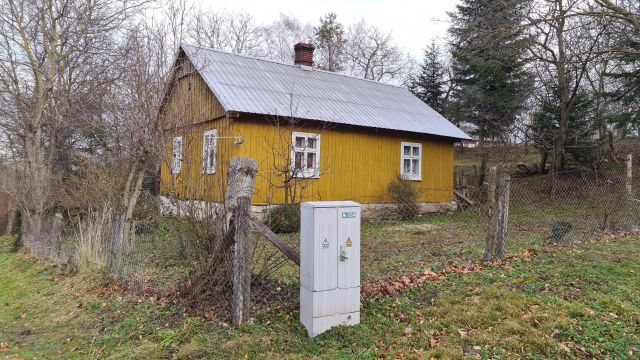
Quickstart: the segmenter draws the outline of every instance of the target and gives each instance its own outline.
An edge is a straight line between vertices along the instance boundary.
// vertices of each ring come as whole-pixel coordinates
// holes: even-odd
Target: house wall
[[[163,146],[165,150],[161,168],[161,194],[182,199],[196,199],[215,202],[221,201],[226,181],[227,166],[232,156],[243,156],[258,159],[259,169],[253,201],[255,205],[283,203],[285,195],[282,170],[289,158],[291,130],[321,134],[320,149],[320,177],[316,179],[294,180],[295,200],[341,200],[348,199],[366,203],[388,203],[387,188],[389,183],[400,171],[402,141],[422,143],[422,180],[414,183],[421,191],[421,201],[426,202],[444,203],[453,201],[453,140],[427,135],[340,125],[325,126],[317,122],[308,122],[294,127],[284,126],[274,126],[276,120],[267,116],[242,114],[238,117],[228,117],[224,109],[189,62],[182,58],[178,60],[178,66],[172,89],[166,98],[166,104],[162,113],[165,134]],[[204,131],[218,129],[216,174],[202,174],[202,139]],[[179,174],[171,174],[172,140],[174,136],[183,136],[183,164]]]
[[[184,199],[204,198],[215,199],[220,198],[225,182],[227,168],[222,164],[227,164],[232,153],[231,146],[233,142],[229,137],[230,120],[222,106],[209,89],[202,78],[190,62],[184,58],[179,58],[177,62],[177,68],[161,114],[164,131],[163,146],[164,151],[161,163],[161,174],[160,189],[162,194]],[[202,167],[203,132],[212,129],[218,130],[216,173],[212,174],[203,174]],[[172,141],[175,136],[183,136],[183,159],[181,171],[177,174],[171,174]]]
[[[387,189],[389,182],[400,173],[402,141],[422,143],[422,180],[413,182],[421,191],[421,202],[451,202],[453,198],[453,140],[417,134],[336,125],[327,127],[310,122],[293,128],[287,126],[279,127],[274,126],[274,120],[264,116],[242,116],[231,125],[233,134],[241,136],[245,139],[243,143],[235,148],[234,155],[256,158],[259,163],[259,172],[253,204],[280,203],[284,202],[283,175],[282,170],[287,159],[285,155],[289,150],[292,130],[320,134],[320,176],[316,179],[297,180],[298,194],[302,191],[302,200],[340,200],[349,199],[366,203],[375,203],[388,202]]]

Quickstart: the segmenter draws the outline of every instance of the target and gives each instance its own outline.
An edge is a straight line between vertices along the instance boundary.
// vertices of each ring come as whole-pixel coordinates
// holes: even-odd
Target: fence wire
[[[455,190],[448,207],[436,208],[440,212],[425,214],[415,209],[425,205],[412,196],[391,198],[383,207],[366,209],[374,216],[367,215],[362,221],[361,238],[361,281],[376,281],[430,268],[440,268],[452,263],[480,262],[489,226],[487,212],[489,190],[486,182],[481,186],[466,186]],[[640,182],[637,175],[633,182],[631,195],[627,191],[627,178],[624,171],[575,171],[558,174],[512,178],[506,246],[507,253],[514,253],[545,244],[593,240],[608,234],[637,231],[640,225]],[[105,226],[96,242],[102,246],[97,252],[100,262],[127,288],[139,291],[165,292],[185,285],[207,260],[197,252],[211,240],[208,236],[209,226],[206,221],[154,215],[139,220],[129,228],[131,235],[123,246],[117,268],[109,268],[109,257],[115,255],[111,240],[113,215],[108,213],[101,226]],[[251,228],[251,309],[297,306],[299,293],[299,267],[279,250],[261,233]],[[64,221],[54,216],[43,222],[44,236],[38,239],[24,237],[24,246],[36,256],[74,265],[78,265],[78,224]],[[299,208],[293,205],[287,208],[275,206],[260,214],[262,221],[293,250],[299,253]],[[444,190],[416,188],[415,192],[433,194]],[[30,232],[25,227],[22,234]]]

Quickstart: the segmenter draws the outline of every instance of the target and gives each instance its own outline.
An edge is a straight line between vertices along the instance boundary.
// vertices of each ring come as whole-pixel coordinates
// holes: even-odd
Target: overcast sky
[[[442,43],[449,26],[447,12],[454,10],[457,0],[314,0],[194,0],[204,7],[210,7],[234,11],[242,11],[250,13],[258,23],[268,23],[278,19],[280,13],[299,18],[304,22],[309,22],[316,26],[320,17],[327,12],[336,12],[339,21],[345,24],[356,22],[363,18],[369,23],[393,32],[397,44],[418,58],[422,58],[422,51],[432,38]]]

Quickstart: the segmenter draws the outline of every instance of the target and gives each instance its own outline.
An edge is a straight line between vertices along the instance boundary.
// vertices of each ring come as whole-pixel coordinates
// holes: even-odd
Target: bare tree
[[[564,164],[565,148],[569,126],[569,112],[588,72],[590,64],[599,56],[598,47],[606,27],[606,23],[600,19],[575,16],[569,16],[580,12],[584,0],[541,0],[533,3],[529,15],[529,21],[532,25],[531,30],[532,45],[529,49],[531,56],[535,62],[537,78],[542,87],[547,94],[557,91],[560,101],[559,126],[554,135],[552,157],[552,173],[558,173]]]
[[[56,128],[63,119],[60,106],[73,100],[75,86],[94,79],[81,77],[75,70],[80,63],[87,67],[109,61],[114,54],[112,48],[104,45],[106,40],[115,34],[123,23],[145,3],[141,0],[96,1],[20,0],[9,0],[0,4],[0,81],[3,94],[2,127],[14,141],[17,148],[15,152],[22,162],[20,175],[22,188],[19,195],[19,205],[24,217],[30,224],[33,234],[38,235],[40,231],[41,218],[51,199],[51,183],[52,179],[51,148],[55,146],[55,135],[52,143],[47,130]],[[100,87],[98,81],[91,84]],[[57,130],[51,134],[58,134]]]
[[[232,12],[218,11],[210,9],[197,11],[190,17],[189,25],[187,31],[187,40],[193,41],[196,45],[239,54],[254,56],[259,56],[263,55],[263,45],[261,28],[257,25],[250,14],[242,12],[236,13]]]
[[[312,37],[313,29],[310,24],[302,24],[299,19],[282,14],[280,14],[280,19],[270,24],[263,27],[263,36],[264,56],[271,60],[283,63],[291,63],[294,58],[294,52],[293,47],[296,43],[308,41]]]
[[[361,20],[361,21],[350,26],[347,31],[347,44],[345,53],[348,60],[347,70],[351,75],[377,81],[388,81],[397,79],[403,77],[405,70],[410,66],[410,57],[400,49],[393,41],[393,37],[391,32],[386,32]]]

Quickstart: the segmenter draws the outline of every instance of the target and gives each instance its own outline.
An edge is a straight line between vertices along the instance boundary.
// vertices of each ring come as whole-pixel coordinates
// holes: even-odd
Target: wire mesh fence
[[[481,261],[492,219],[489,215],[491,185],[488,177],[481,186],[468,186],[449,193],[452,202],[446,207],[435,207],[419,200],[424,193],[434,194],[445,190],[414,188],[415,194],[407,196],[389,196],[386,203],[371,205],[360,199],[367,214],[361,224],[361,277],[363,282],[374,282],[428,269],[442,268],[452,263],[463,264]],[[114,226],[114,213],[98,213],[81,223],[68,223],[54,216],[43,223],[44,236],[37,240],[25,238],[25,246],[36,255],[77,266],[87,254],[81,254],[82,245],[93,242],[98,262],[127,288],[135,291],[166,292],[188,287],[194,276],[206,268],[207,257],[203,255],[214,240],[211,235],[214,218],[195,218],[172,216],[161,216],[156,212],[129,226],[120,250],[113,247]],[[511,178],[508,208],[509,212],[505,244],[507,253],[515,253],[547,244],[592,241],[608,234],[628,233],[640,230],[640,173],[631,182],[624,169],[601,171],[584,170],[554,174]],[[253,310],[297,306],[299,292],[299,266],[268,237],[272,233],[294,253],[299,253],[300,238],[299,209],[297,205],[271,206],[253,217],[271,231],[266,233],[247,222],[250,244],[251,304]],[[221,311],[230,311],[229,300],[211,299]],[[119,256],[117,267],[110,266],[114,254]],[[86,222],[93,219],[93,228]],[[220,212],[215,216],[227,216]]]

